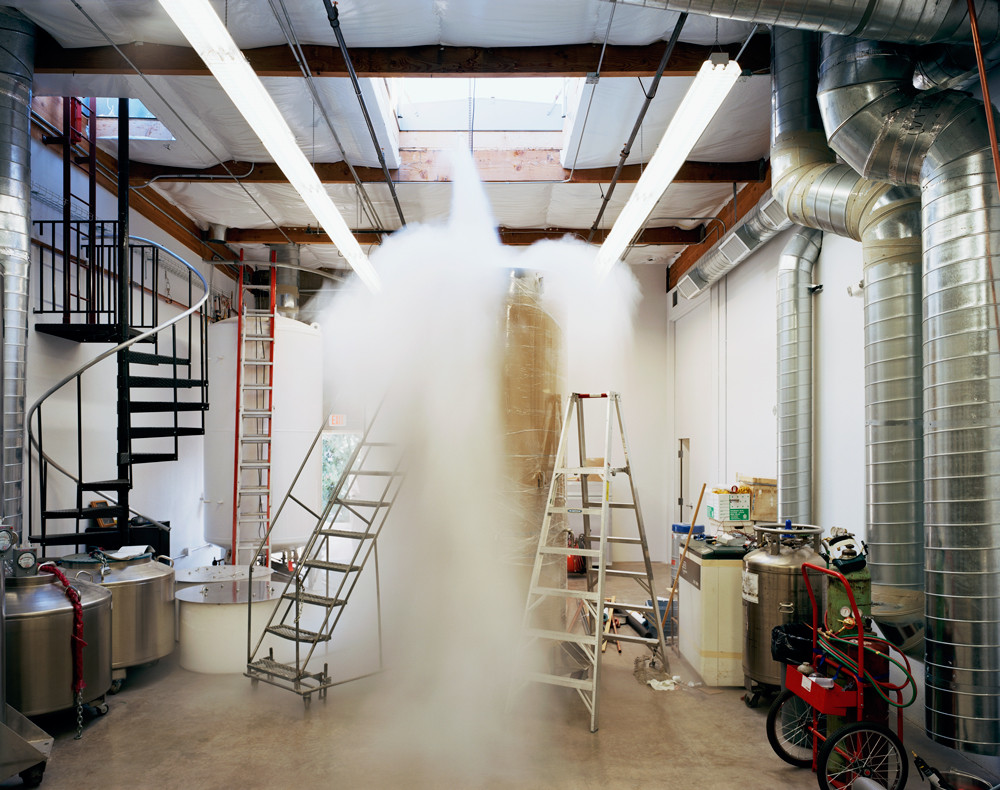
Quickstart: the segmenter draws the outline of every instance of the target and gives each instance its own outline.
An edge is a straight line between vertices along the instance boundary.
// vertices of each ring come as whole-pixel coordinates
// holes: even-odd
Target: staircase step
[[[29,542],[45,546],[85,545],[96,546],[105,546],[109,545],[120,546],[122,537],[120,532],[115,528],[82,533],[75,532],[71,533],[59,533],[55,534],[47,533],[44,537],[40,535],[29,535]]]
[[[172,365],[185,366],[190,364],[190,359],[166,355],[128,350],[122,352],[126,361],[134,364],[157,365]]]
[[[307,559],[301,562],[301,566],[345,573],[360,571],[361,567],[343,563],[314,559]]]
[[[289,665],[281,663],[269,658],[263,658],[252,662],[247,665],[248,672],[253,673],[260,673],[281,678],[286,680],[293,681],[297,680],[301,675],[300,671],[293,665]]]
[[[176,461],[178,457],[176,453],[125,453],[120,456],[122,464],[138,464]]]
[[[148,426],[150,427],[131,427],[130,432],[132,439],[166,437],[172,437],[204,435],[204,429],[199,427]]]
[[[131,488],[131,481],[127,479],[114,479],[110,480],[87,482],[82,482],[78,484],[79,490],[85,492],[94,492],[108,490],[124,491]]]
[[[294,641],[305,642],[311,643],[321,641],[328,641],[331,635],[325,634],[321,634],[292,626],[284,625],[273,626],[266,628],[266,631],[280,637]]]
[[[334,500],[335,504],[353,507],[362,507],[371,508],[386,507],[391,503],[387,501],[352,499],[338,497]]]
[[[327,537],[335,537],[361,540],[374,537],[371,533],[367,533],[348,530],[322,529],[316,531],[316,534]]]
[[[346,600],[309,593],[303,593],[287,592],[282,595],[283,599],[291,600],[328,608],[345,605]]]
[[[164,388],[169,389],[178,388],[188,388],[204,386],[207,382],[203,379],[143,376],[129,376],[129,388],[133,389],[144,388]]]
[[[204,411],[208,410],[210,404],[199,402],[152,401],[133,401],[129,402],[129,412],[136,413],[183,412]]]

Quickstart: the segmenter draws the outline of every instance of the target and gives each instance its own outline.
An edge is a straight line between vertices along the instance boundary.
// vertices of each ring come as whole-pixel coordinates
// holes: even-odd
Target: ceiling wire
[[[354,167],[349,160],[344,146],[325,107],[309,66],[303,49],[292,24],[290,16],[283,0],[269,0],[270,7],[313,97],[314,104],[318,109],[353,179],[363,204],[365,212],[374,228],[383,228],[383,223],[374,204],[370,198],[362,180]]]
[[[278,230],[287,239],[288,243],[292,243],[291,239],[278,223],[241,181],[240,177],[233,173],[223,158],[216,154],[212,149],[191,127],[179,114],[175,112],[175,117],[183,127],[205,150],[211,157],[218,161],[227,174],[244,192],[264,215]],[[110,37],[107,33],[86,11],[77,0],[70,0],[73,4],[94,28],[136,73],[163,104],[169,108],[170,104],[147,76]]]

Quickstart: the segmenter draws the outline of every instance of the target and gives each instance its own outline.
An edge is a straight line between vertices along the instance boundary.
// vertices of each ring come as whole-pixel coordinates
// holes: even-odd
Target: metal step
[[[530,628],[526,630],[526,634],[530,637],[562,642],[570,642],[582,645],[594,645],[596,640],[595,636],[582,633],[556,631],[544,629]]]
[[[83,545],[98,546],[114,545],[121,546],[122,534],[118,529],[103,529],[89,532],[82,532],[46,534],[44,538],[40,535],[29,535],[29,542],[46,546]]]
[[[124,356],[125,361],[135,364],[154,365],[170,365],[185,366],[190,365],[190,360],[186,358],[129,350],[121,352]]]
[[[531,595],[542,596],[560,597],[590,601],[596,603],[599,595],[595,592],[565,588],[553,588],[537,586],[531,588]]]
[[[294,626],[282,625],[266,627],[266,631],[275,635],[289,640],[309,643],[321,641],[328,641],[331,637],[327,634],[321,634],[303,629],[296,629]]]
[[[317,530],[316,534],[327,537],[333,537],[364,540],[363,539],[374,537],[372,534],[362,532],[346,530],[325,529]]]
[[[129,376],[129,389],[150,388],[160,388],[173,389],[199,387],[206,385],[208,381],[201,379],[144,376]]]
[[[123,464],[136,464],[166,462],[176,461],[178,457],[176,453],[126,453],[120,455],[120,462]]]
[[[333,503],[350,507],[373,507],[375,508],[388,506],[390,503],[387,501],[350,499],[345,499],[339,497],[335,499]]]
[[[571,556],[599,557],[601,553],[599,549],[582,549],[575,547],[547,546],[543,546],[538,549],[539,553],[544,554]]]
[[[209,407],[209,403],[197,402],[153,401],[138,401],[132,400],[129,404],[129,412],[134,413],[184,412],[207,411]]]
[[[255,469],[264,470],[270,469],[271,465],[270,460],[260,460],[250,461],[244,460],[240,462],[241,468],[245,470],[251,470]]]
[[[268,495],[272,492],[268,486],[245,486],[238,489],[238,494],[247,494],[257,496]]]
[[[554,471],[556,473],[588,475],[594,475],[603,477],[605,472],[605,467],[563,467],[555,468]]]
[[[524,675],[527,679],[532,681],[554,685],[589,691],[593,689],[594,683],[592,679],[579,679],[566,676],[535,672],[531,672]]]
[[[361,567],[348,564],[316,559],[307,559],[301,562],[301,566],[316,568],[320,569],[345,573],[360,571]]]
[[[103,505],[105,506],[60,509],[52,509],[42,511],[42,515],[46,520],[67,519],[80,519],[104,517],[109,516],[117,517],[126,513],[126,508],[116,505]]]
[[[330,608],[346,604],[346,600],[309,593],[303,593],[287,592],[282,595],[283,599],[310,604],[326,608]]]
[[[130,489],[132,484],[130,480],[126,479],[113,479],[109,480],[86,482],[82,482],[78,484],[79,490],[85,492],[95,492],[109,490],[123,491]]]
[[[204,428],[196,427],[150,426],[144,426],[140,427],[131,427],[130,434],[133,439],[167,437],[175,437],[204,435]]]
[[[640,636],[636,634],[625,632],[620,630],[618,633],[610,634],[605,634],[606,641],[619,641],[646,645],[650,647],[655,648],[659,646],[658,638],[654,637],[649,638]]]
[[[281,663],[269,658],[263,658],[252,662],[246,666],[249,673],[260,673],[280,678],[291,681],[295,681],[301,677],[302,673],[294,666]]]

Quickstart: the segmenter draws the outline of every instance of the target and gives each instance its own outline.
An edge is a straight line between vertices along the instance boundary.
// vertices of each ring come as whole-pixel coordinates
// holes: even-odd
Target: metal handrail
[[[206,280],[199,271],[177,254],[160,244],[147,238],[130,235],[127,239],[152,246],[177,260],[201,281],[204,293],[200,300],[176,316],[155,327],[150,328],[98,355],[73,372],[68,374],[46,390],[29,409],[26,418],[29,448],[34,447],[38,453],[39,460],[55,469],[75,483],[81,483],[81,479],[57,462],[50,456],[42,451],[40,439],[36,437],[32,429],[32,420],[44,401],[71,381],[79,380],[83,373],[105,359],[180,322],[199,311],[208,300],[209,290]],[[129,507],[129,512],[143,518],[162,529],[169,530],[168,526]],[[114,504],[118,504],[117,499],[100,491]]]

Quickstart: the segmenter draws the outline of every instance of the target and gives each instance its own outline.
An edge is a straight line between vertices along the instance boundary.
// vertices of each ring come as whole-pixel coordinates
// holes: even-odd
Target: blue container
[[[674,523],[672,526],[671,545],[671,573],[670,578],[672,583],[679,569],[680,555],[684,544],[687,540],[688,533],[692,532],[694,537],[696,535],[704,534],[706,528],[702,525],[696,525],[692,528],[690,524],[680,523]]]

